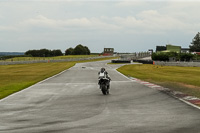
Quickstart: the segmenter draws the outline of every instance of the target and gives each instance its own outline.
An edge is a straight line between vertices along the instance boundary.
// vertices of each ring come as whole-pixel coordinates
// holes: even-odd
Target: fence
[[[122,61],[123,60],[134,60],[142,58],[151,56],[151,53],[149,52],[140,52],[138,53],[123,54],[119,54],[119,55]]]
[[[96,59],[105,58],[114,57],[112,56],[99,56],[97,57],[80,58],[72,58],[66,59],[52,60],[38,60],[24,61],[2,61],[1,60],[0,65],[8,65],[23,64],[28,64],[37,63],[41,63],[56,62],[63,62],[78,61],[89,60]]]
[[[154,64],[157,65],[170,66],[177,66],[190,67],[200,67],[200,62],[168,62],[158,61],[154,61]]]

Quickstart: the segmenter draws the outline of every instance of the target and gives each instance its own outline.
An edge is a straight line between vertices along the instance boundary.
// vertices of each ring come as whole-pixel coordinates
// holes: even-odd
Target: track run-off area
[[[80,133],[158,133],[200,133],[200,110],[183,102],[180,100],[160,91],[134,81],[128,78],[116,71],[116,69],[122,65],[107,65],[108,61],[99,61],[97,62],[77,63],[75,66],[59,74],[38,83],[28,88],[0,100],[0,133]],[[112,80],[111,82],[110,95],[103,95],[98,85],[98,72],[101,67],[105,67]]]

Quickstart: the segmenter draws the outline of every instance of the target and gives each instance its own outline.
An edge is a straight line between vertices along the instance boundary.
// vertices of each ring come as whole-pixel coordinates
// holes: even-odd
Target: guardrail
[[[115,63],[131,63],[131,60],[113,60],[110,62]]]
[[[138,62],[144,64],[153,64],[153,61],[151,60],[133,60],[133,62]]]

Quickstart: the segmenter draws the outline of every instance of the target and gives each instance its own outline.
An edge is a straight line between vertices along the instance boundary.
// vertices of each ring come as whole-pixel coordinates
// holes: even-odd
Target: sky
[[[25,52],[29,50],[46,48],[51,50],[58,49],[64,51],[71,47],[73,48],[79,44],[86,46],[94,53],[98,53],[103,51],[103,48],[114,48],[116,52],[142,52],[147,51],[150,49],[156,49],[156,46],[164,46],[167,44],[177,45],[184,48],[188,48],[194,37],[200,30],[200,19],[199,15],[200,11],[200,0],[121,0],[0,0],[0,52]]]

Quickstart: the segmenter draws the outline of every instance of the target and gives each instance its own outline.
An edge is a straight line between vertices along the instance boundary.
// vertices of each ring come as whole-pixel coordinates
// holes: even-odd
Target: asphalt
[[[0,133],[80,133],[157,133],[200,133],[200,110],[189,105],[167,94],[134,81],[122,75],[115,70],[115,69],[121,65],[106,65],[107,61],[102,61],[98,62],[80,63],[58,75],[36,84],[24,90],[14,94],[0,101]],[[98,76],[97,74],[101,67],[105,67],[112,79],[111,84],[110,95],[103,95],[98,87],[97,80]]]

